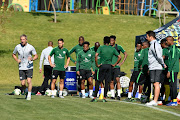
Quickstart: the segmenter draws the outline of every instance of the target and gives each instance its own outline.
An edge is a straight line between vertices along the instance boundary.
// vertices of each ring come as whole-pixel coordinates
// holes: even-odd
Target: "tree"
[[[54,2],[53,1],[55,0],[51,1],[53,0],[50,0],[50,1],[52,5],[52,7],[54,11],[54,22],[56,23],[57,22],[56,17],[56,12],[54,4]]]

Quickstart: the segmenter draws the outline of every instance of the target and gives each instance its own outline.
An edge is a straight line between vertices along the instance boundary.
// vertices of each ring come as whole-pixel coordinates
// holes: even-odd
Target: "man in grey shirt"
[[[39,58],[38,57],[38,56],[34,47],[31,45],[27,43],[27,36],[23,34],[23,35],[20,36],[21,43],[16,46],[14,50],[12,55],[14,59],[19,65],[19,75],[21,82],[21,84],[23,88],[23,91],[26,87],[26,80],[27,78],[28,88],[28,94],[26,98],[27,100],[31,100],[31,95],[32,85],[31,81],[33,74],[33,61]],[[16,53],[18,53],[18,58],[16,57]],[[31,56],[34,55],[34,57]]]
[[[48,81],[49,79],[52,80],[52,66],[51,68],[50,64],[48,60],[48,57],[53,48],[53,42],[51,41],[48,42],[48,47],[43,50],[41,54],[40,61],[39,66],[40,64],[39,71],[41,74],[42,70],[42,62],[44,66],[44,80],[37,94],[35,95],[43,95],[41,94],[45,92],[44,91],[48,88]],[[54,65],[54,57],[51,57],[51,60]],[[44,59],[44,63],[43,61]]]
[[[149,32],[146,32],[146,37],[148,38],[146,38],[150,43],[150,47],[148,53],[148,58],[149,66],[148,64],[149,70],[149,72],[151,83],[153,83],[155,89],[154,94],[154,100],[150,101],[152,102],[146,103],[147,106],[157,106],[157,103],[160,91],[160,87],[159,82],[160,84],[160,78],[163,68],[166,68],[166,64],[165,66],[162,56],[162,50],[161,46],[157,41],[155,38],[155,32],[151,31],[147,31]]]

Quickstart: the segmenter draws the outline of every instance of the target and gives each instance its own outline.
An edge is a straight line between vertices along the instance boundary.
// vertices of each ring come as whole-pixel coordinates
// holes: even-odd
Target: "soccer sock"
[[[81,90],[82,95],[85,96],[85,90]]]
[[[104,88],[101,88],[101,92],[103,95],[104,97]]]
[[[132,98],[131,97],[132,92],[128,92],[128,98]]]
[[[142,94],[140,93],[138,93],[138,98],[140,99]]]
[[[121,97],[121,95],[120,92],[121,94],[121,89],[118,89],[117,92],[119,97]]]
[[[89,90],[89,96],[92,96],[93,92],[93,90]]]
[[[31,97],[31,92],[28,91],[28,93],[27,97]]]
[[[180,99],[180,93],[179,91],[177,98]]]
[[[111,91],[111,97],[115,97],[115,93],[113,88]]]
[[[59,91],[59,96],[62,96],[62,91]]]
[[[56,92],[55,94],[55,90],[51,90],[51,95],[55,96]]]

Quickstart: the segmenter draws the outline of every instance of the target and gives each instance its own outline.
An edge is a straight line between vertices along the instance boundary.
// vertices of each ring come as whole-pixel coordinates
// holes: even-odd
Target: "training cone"
[[[99,99],[103,99],[103,94],[101,92]]]

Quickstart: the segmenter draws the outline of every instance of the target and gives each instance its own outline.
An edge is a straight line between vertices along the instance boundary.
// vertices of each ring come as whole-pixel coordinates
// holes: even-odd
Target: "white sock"
[[[89,96],[92,96],[93,92],[93,90],[89,90]]]
[[[104,88],[101,88],[101,92],[103,95],[104,97]]]
[[[115,93],[113,88],[111,91],[111,97],[115,97]]]
[[[128,92],[128,98],[131,98],[132,94],[131,96],[132,92]]]
[[[28,93],[27,97],[31,97],[31,92],[28,91]]]
[[[97,97],[99,97],[99,92],[98,90]]]
[[[55,96],[55,90],[51,90],[51,95]]]
[[[180,99],[180,93],[179,91],[177,98]]]
[[[85,90],[81,90],[82,95],[85,96]]]
[[[59,96],[62,96],[62,91],[59,91]]]
[[[138,93],[138,98],[140,99],[142,94],[140,93]]]
[[[121,97],[121,89],[118,89],[117,92],[119,97]]]

